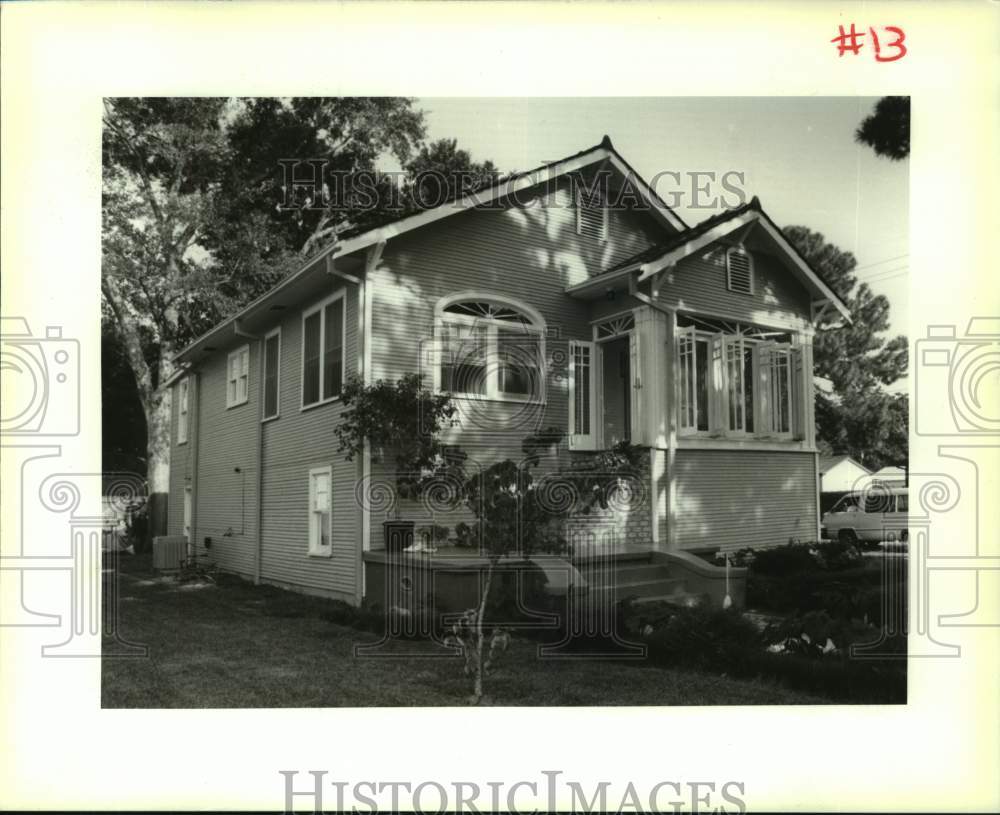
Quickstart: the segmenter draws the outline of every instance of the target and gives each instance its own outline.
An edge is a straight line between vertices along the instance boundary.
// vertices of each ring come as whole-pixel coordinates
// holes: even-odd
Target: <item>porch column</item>
[[[638,347],[636,400],[636,412],[633,423],[636,431],[633,443],[650,447],[649,476],[649,495],[651,518],[652,542],[654,547],[667,546],[669,499],[669,441],[671,437],[669,387],[671,349],[669,324],[671,315],[647,305],[636,310],[635,333]]]

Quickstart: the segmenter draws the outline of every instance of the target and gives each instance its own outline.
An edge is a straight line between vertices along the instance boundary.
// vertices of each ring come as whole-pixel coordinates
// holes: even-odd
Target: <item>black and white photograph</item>
[[[502,812],[1000,812],[1000,502],[1000,291],[995,280],[1000,128],[996,42],[1000,3],[638,2],[131,2],[0,2],[0,809],[13,811]]]
[[[908,433],[906,318],[909,98],[708,99],[106,98],[103,124],[102,361],[104,472],[136,474],[146,488],[113,538],[117,637],[151,646],[149,660],[104,660],[101,703],[109,707],[267,707],[439,705],[693,705],[906,703],[905,635]],[[105,481],[112,513],[121,481]]]

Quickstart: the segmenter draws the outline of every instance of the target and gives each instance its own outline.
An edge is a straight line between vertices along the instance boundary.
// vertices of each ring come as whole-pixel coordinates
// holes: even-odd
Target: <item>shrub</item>
[[[623,610],[625,631],[633,638],[640,638],[647,643],[651,659],[662,663],[702,668],[724,668],[727,662],[727,655],[736,647],[752,643],[760,644],[760,633],[755,625],[735,610],[723,610],[706,603],[692,607],[676,607],[666,603],[643,606],[627,603]]]

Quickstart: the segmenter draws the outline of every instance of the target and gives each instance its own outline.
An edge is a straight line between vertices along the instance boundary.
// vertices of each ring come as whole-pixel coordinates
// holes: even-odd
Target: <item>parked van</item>
[[[861,542],[904,541],[908,540],[908,487],[878,485],[867,490],[853,492],[846,495],[821,517],[821,536],[825,539],[834,539],[850,543]]]

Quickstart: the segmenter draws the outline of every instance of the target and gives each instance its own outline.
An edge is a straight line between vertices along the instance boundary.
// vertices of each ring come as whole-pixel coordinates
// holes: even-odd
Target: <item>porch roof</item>
[[[626,287],[633,275],[639,283],[657,274],[698,250],[744,227],[753,228],[758,226],[764,230],[792,271],[815,297],[814,305],[830,304],[848,321],[852,321],[847,307],[817,271],[811,267],[764,211],[758,198],[754,196],[750,201],[736,208],[713,216],[673,237],[668,241],[655,245],[624,260],[586,281],[566,289],[567,294],[584,298],[599,296],[611,288]]]

